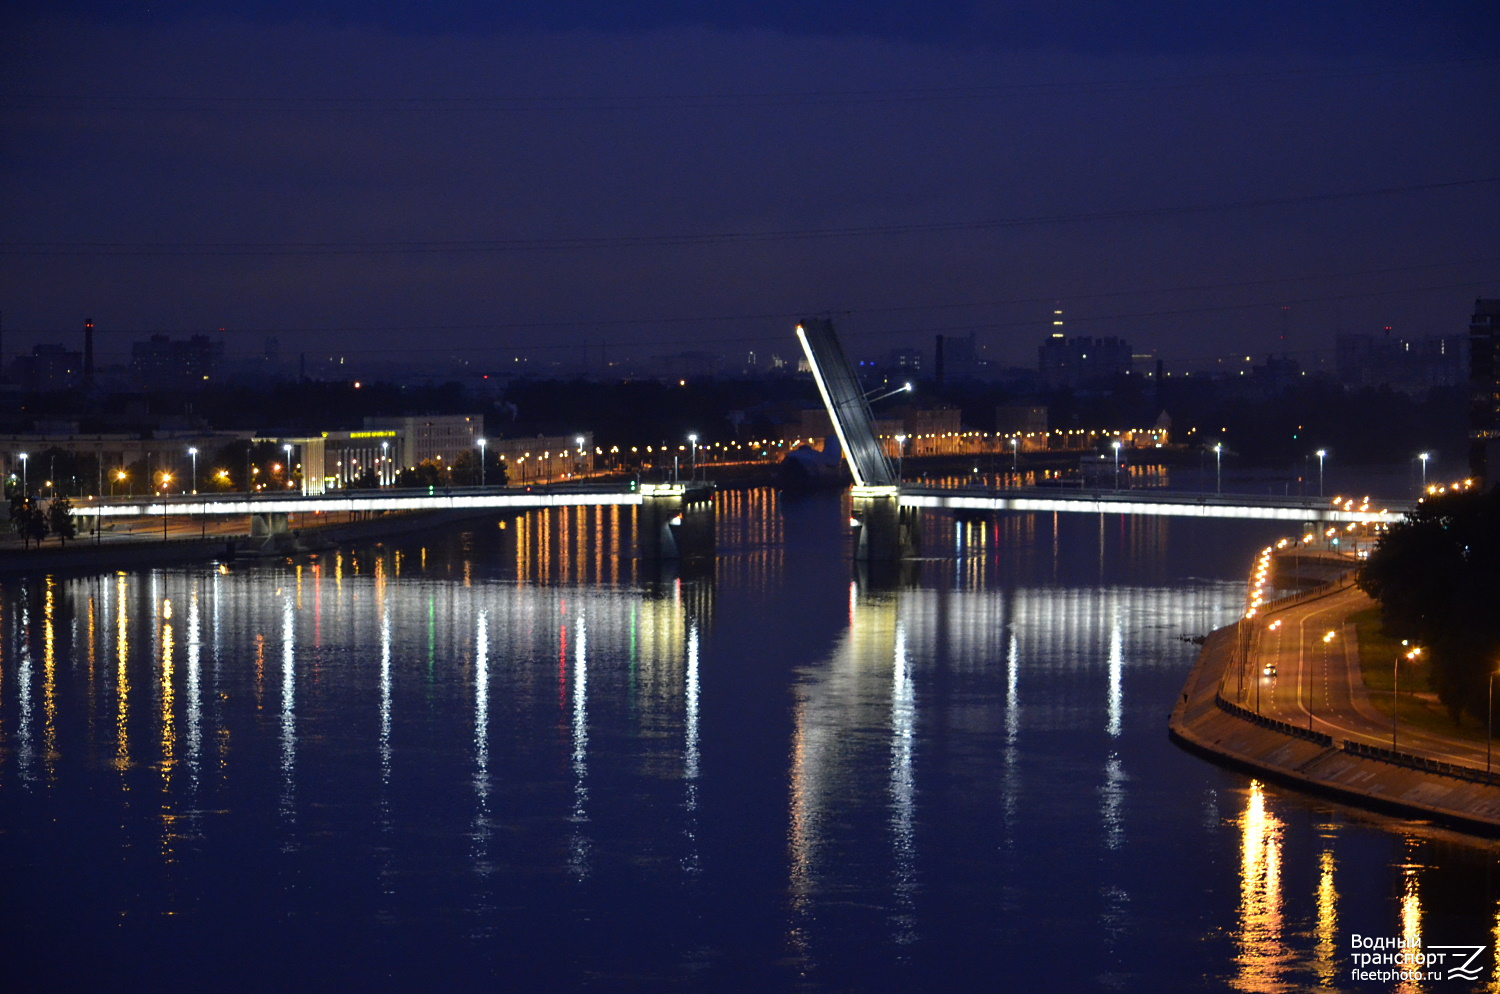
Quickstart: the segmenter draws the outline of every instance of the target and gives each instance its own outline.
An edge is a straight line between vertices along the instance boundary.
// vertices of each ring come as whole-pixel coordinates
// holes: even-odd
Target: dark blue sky
[[[88,315],[122,347],[139,332],[225,329],[231,350],[255,351],[270,333],[287,349],[335,348],[388,359],[699,348],[791,350],[790,315],[833,310],[859,353],[968,332],[995,359],[1029,364],[1057,301],[1075,334],[1120,334],[1169,360],[1280,350],[1280,332],[1310,366],[1326,356],[1336,329],[1456,334],[1476,295],[1500,295],[1500,203],[1499,52],[1496,4],[1060,2],[925,5],[717,4],[20,4],[0,35],[0,299],[8,351],[73,334]]]

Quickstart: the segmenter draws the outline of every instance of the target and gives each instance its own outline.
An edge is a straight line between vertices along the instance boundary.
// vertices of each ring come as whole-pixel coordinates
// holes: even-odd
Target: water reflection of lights
[[[164,599],[162,606],[160,640],[161,663],[159,676],[161,755],[160,767],[161,787],[161,854],[165,862],[173,861],[172,845],[176,837],[175,821],[176,817],[172,784],[175,761],[176,738],[175,723],[174,662],[175,638],[170,599]]]
[[[683,772],[687,820],[684,831],[688,847],[683,867],[692,874],[701,870],[697,834],[698,794],[700,769],[699,740],[699,638],[697,624],[690,624],[688,631],[684,693],[684,745]]]
[[[390,605],[386,603],[382,592],[380,599],[380,622],[379,626],[380,656],[379,686],[380,690],[379,715],[379,733],[380,807],[383,828],[388,831],[391,827],[390,814],[390,796],[392,751],[391,734],[392,729],[391,632]]]
[[[487,846],[491,833],[489,807],[490,782],[489,761],[489,637],[487,612],[481,608],[475,624],[474,673],[474,772],[473,780],[476,797],[476,807],[471,838],[474,845],[471,855],[475,865],[482,875],[490,871]]]
[[[1121,619],[1117,611],[1112,620],[1110,627],[1108,664],[1109,684],[1106,712],[1106,733],[1112,738],[1118,738],[1121,733],[1123,702],[1122,678],[1124,649],[1123,644],[1124,640]]]
[[[1402,867],[1402,895],[1400,903],[1401,951],[1414,951],[1422,949],[1422,912],[1417,871],[1419,867],[1409,859]],[[1408,979],[1402,981],[1394,990],[1402,992],[1415,992],[1423,989],[1420,983]]]
[[[1019,640],[1012,630],[1007,640],[1005,671],[1006,690],[1005,699],[1005,737],[1003,790],[1005,822],[1005,844],[1008,849],[1014,848],[1020,782],[1019,777],[1019,748],[1020,704],[1018,695],[1019,673]]]
[[[32,664],[30,644],[30,612],[27,588],[23,585],[21,589],[21,607],[15,636],[19,658],[17,673],[18,720],[17,725],[17,761],[22,783],[30,783],[34,776],[33,764],[35,760],[32,727]]]
[[[49,576],[44,582],[43,639],[43,760],[49,779],[53,773],[57,757],[56,647],[56,635],[54,613],[56,593],[56,581]]]
[[[914,731],[916,716],[914,688],[908,665],[904,626],[898,621],[895,628],[891,702],[891,817],[895,863],[894,895],[896,912],[892,917],[893,940],[905,944],[915,940],[915,897],[917,886],[914,828],[915,790],[913,771]]]
[[[288,823],[295,820],[295,710],[295,621],[293,597],[285,596],[282,603],[282,671],[280,736],[283,788],[280,803],[280,814]]]
[[[116,767],[122,773],[128,768],[130,760],[128,730],[128,717],[130,684],[128,668],[129,651],[127,599],[128,583],[126,574],[120,573],[116,578],[116,643],[117,663],[116,686],[117,707],[116,720]],[[128,782],[122,777],[122,787],[128,790]]]
[[[1241,819],[1241,864],[1239,926],[1234,936],[1236,948],[1235,962],[1238,968],[1234,986],[1245,991],[1267,992],[1291,989],[1284,975],[1291,965],[1289,953],[1283,939],[1283,914],[1281,884],[1282,823],[1268,808],[1261,783],[1252,779],[1245,812]]]
[[[1335,858],[1331,848],[1321,851],[1319,863],[1320,869],[1316,900],[1316,912],[1314,965],[1321,984],[1330,985],[1338,968],[1336,957],[1337,923],[1337,893],[1334,880]]]
[[[572,806],[570,817],[572,824],[571,830],[569,866],[576,877],[583,878],[589,875],[589,841],[583,827],[588,820],[587,751],[588,744],[587,695],[588,662],[587,657],[587,628],[584,613],[580,610],[575,619],[575,656],[571,730],[572,734],[571,769],[574,777]]]

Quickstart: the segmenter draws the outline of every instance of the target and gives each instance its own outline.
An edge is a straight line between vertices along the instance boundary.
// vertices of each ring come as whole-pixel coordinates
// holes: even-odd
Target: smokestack
[[[83,374],[85,386],[92,386],[94,381],[94,326],[91,319],[86,319],[85,326],[84,359],[84,369]]]

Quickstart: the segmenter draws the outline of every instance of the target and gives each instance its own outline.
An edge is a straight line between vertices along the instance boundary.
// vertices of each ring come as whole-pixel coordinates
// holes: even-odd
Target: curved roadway
[[[1373,604],[1363,592],[1351,585],[1323,597],[1277,609],[1272,605],[1256,622],[1247,663],[1226,672],[1222,693],[1224,697],[1260,714],[1346,740],[1393,748],[1393,720],[1375,708],[1362,678],[1355,625],[1348,621],[1349,616]],[[1485,742],[1471,743],[1397,724],[1394,745],[1399,751],[1484,770],[1487,762]],[[1274,665],[1274,675],[1265,675],[1265,666]]]

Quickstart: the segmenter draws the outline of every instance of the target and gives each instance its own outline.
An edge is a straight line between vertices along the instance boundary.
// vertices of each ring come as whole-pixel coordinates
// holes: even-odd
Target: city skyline
[[[146,13],[80,3],[19,8],[4,42],[3,122],[11,149],[0,161],[0,303],[8,355],[97,323],[101,355],[124,352],[132,337],[222,332],[228,358],[257,355],[272,336],[284,351],[346,351],[367,362],[412,362],[439,354],[485,362],[632,351],[792,351],[791,324],[802,314],[831,313],[853,349],[868,355],[970,333],[988,360],[1029,367],[1055,306],[1065,310],[1069,334],[1121,337],[1173,363],[1236,353],[1330,359],[1337,331],[1421,338],[1461,333],[1474,298],[1500,295],[1495,257],[1478,244],[1500,214],[1495,130],[1484,126],[1499,73],[1497,18],[1485,5],[1454,3],[1376,14],[1359,6],[1227,5],[1208,13],[1147,4],[1129,19],[1098,3],[975,11],[954,4],[867,20],[828,9],[732,6],[699,15],[650,4],[615,13],[585,5],[491,11],[447,3],[415,12],[367,11],[343,4],[219,6],[210,18],[170,5]]]

